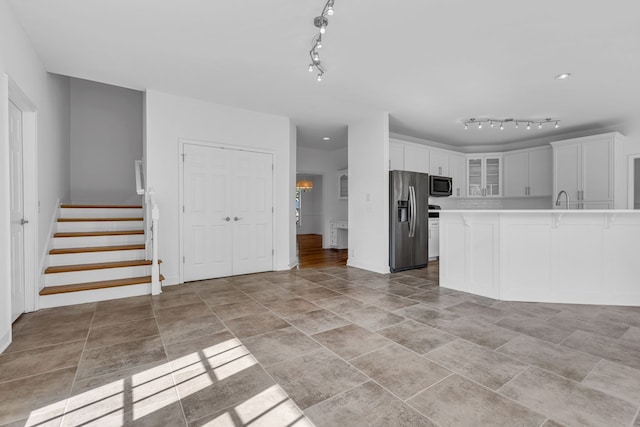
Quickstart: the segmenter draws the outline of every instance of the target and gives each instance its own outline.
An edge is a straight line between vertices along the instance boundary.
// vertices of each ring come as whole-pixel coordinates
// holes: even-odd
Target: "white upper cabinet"
[[[429,173],[430,159],[429,161],[430,150],[425,146],[406,145],[404,148],[404,170],[408,171],[425,173]]]
[[[551,196],[553,192],[552,155],[551,147],[545,147],[542,149],[538,149],[529,151],[528,175],[529,181],[529,196]]]
[[[450,176],[450,156],[448,152],[441,150],[434,149],[430,151],[430,163],[429,172],[431,175],[444,176]]]
[[[389,166],[389,170],[404,170],[404,145],[400,143],[394,142],[390,142],[389,147],[390,145]]]
[[[452,179],[452,197],[465,197],[466,179],[466,156],[462,154],[451,153],[449,157],[450,169],[450,175]]]
[[[504,197],[532,197],[551,196],[552,192],[552,154],[551,147],[546,147],[534,149],[513,151],[505,153],[503,157],[504,167]]]
[[[389,170],[405,170],[426,173],[434,175],[451,177],[453,186],[452,191],[452,197],[466,197],[466,155],[452,151],[434,148],[409,142],[397,141],[391,140],[389,144]]]
[[[626,190],[623,166],[622,135],[618,133],[605,134],[551,143],[553,150],[553,195],[563,190],[568,193],[572,206],[578,209],[594,209],[611,208],[624,209],[626,205]]]
[[[500,197],[502,194],[502,154],[487,154],[475,155],[467,155],[467,195],[470,197]]]

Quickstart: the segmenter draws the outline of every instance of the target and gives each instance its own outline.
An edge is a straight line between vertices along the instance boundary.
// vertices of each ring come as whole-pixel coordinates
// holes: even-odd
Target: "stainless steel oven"
[[[429,196],[434,197],[447,197],[452,195],[452,178],[440,176],[430,175],[429,178]]]

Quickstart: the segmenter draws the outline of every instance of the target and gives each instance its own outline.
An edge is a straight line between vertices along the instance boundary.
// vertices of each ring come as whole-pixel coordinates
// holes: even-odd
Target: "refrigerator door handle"
[[[416,206],[415,189],[413,186],[409,186],[409,202],[410,222],[409,237],[415,237],[416,217],[417,217],[416,212]]]

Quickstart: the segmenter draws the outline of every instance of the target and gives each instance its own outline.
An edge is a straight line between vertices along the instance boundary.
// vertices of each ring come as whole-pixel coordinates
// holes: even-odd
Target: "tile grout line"
[[[97,312],[98,305],[96,304],[91,320],[89,323],[89,327],[83,348],[81,352],[73,379],[69,390],[67,396],[63,412],[60,418],[60,425],[62,425],[67,414],[69,407],[70,401],[72,397],[72,391],[75,386],[77,382],[78,375],[80,371],[81,362],[82,362],[88,341],[90,335],[93,327],[93,322],[96,316]]]
[[[308,420],[304,412],[280,384],[268,371],[265,366],[261,363],[245,345],[241,338],[237,337],[235,333],[231,330],[224,320],[220,319],[215,312],[213,314],[218,318],[227,329],[232,336],[242,345],[256,362],[256,363],[262,370],[283,392],[287,397],[290,402],[296,407],[302,416]],[[218,411],[226,411],[226,410],[235,405],[231,405]],[[214,413],[215,412],[211,412],[198,419],[201,419],[205,417]],[[185,414],[185,422],[186,420],[186,415],[183,408],[183,414]],[[180,395],[178,394],[181,405],[182,406]],[[316,425],[313,423],[309,420],[312,425]],[[262,303],[258,302],[260,304],[264,306]],[[214,310],[210,308],[212,312]],[[175,380],[172,374],[172,378]],[[244,337],[247,338],[252,338],[250,337]],[[188,421],[186,424],[189,425]],[[269,311],[268,307],[264,307],[268,309]],[[284,329],[283,327],[279,329]],[[176,390],[177,393],[177,387]]]
[[[307,334],[294,325],[291,326],[304,335],[318,344],[321,348],[310,352],[307,354],[311,354],[318,351],[324,350],[328,351],[333,354],[339,359],[345,363],[351,368],[355,370],[366,378],[368,378],[368,380],[359,385],[361,385],[369,381],[374,383],[389,393],[397,399],[404,403],[404,400],[402,399],[390,390],[380,384],[372,378],[351,364],[350,361],[345,359],[318,341],[312,336]],[[299,358],[304,356],[298,356],[269,366],[272,366]],[[331,399],[336,396],[333,395],[311,406],[319,404]],[[394,343],[392,341],[391,343],[378,349],[373,350],[368,353],[372,353],[383,348],[388,347]],[[273,380],[282,388],[279,382],[277,381],[270,375]],[[269,375],[269,372],[263,367],[263,368]],[[369,331],[372,333],[377,333],[373,331]],[[386,337],[380,336],[383,338],[387,339]],[[290,396],[288,397],[293,400]],[[333,328],[334,330],[338,328]],[[357,325],[361,327],[361,325]],[[357,356],[360,357],[362,356]]]

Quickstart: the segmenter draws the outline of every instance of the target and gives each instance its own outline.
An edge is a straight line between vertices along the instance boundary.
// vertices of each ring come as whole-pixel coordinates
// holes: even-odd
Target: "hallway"
[[[299,262],[298,269],[315,268],[341,267],[346,266],[348,255],[348,249],[322,249],[322,235],[318,234],[303,234],[297,236],[297,253]]]

